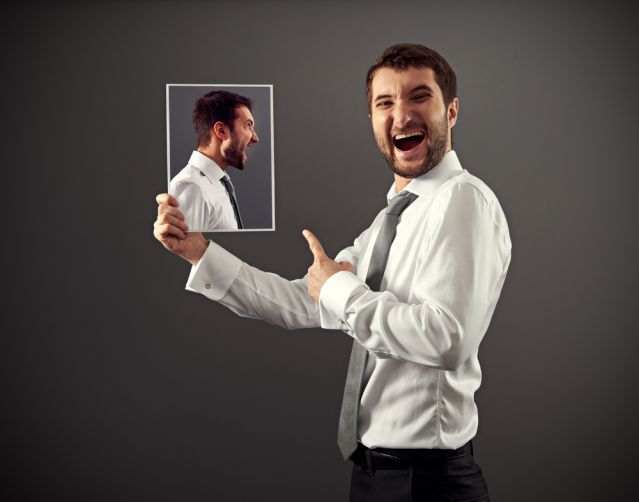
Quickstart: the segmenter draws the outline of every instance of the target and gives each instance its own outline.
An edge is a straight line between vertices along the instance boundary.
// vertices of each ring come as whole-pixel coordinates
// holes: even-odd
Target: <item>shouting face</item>
[[[458,103],[456,97],[447,108],[444,102],[443,96],[432,69],[411,67],[404,70],[381,67],[374,75],[371,86],[371,110],[370,114],[377,145],[394,173],[404,178],[415,178],[427,172],[440,162],[446,152],[451,149],[450,130],[456,122]]]
[[[258,142],[259,138],[254,129],[254,119],[249,109],[245,106],[239,106],[236,110],[236,116],[232,124],[228,137],[223,143],[221,149],[222,154],[229,165],[231,165],[241,170],[244,169],[247,158],[246,150]]]

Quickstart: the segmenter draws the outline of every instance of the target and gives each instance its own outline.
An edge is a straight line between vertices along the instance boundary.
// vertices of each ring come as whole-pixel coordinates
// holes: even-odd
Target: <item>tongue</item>
[[[413,136],[401,139],[394,141],[397,148],[403,151],[407,151],[412,149],[419,145],[423,141],[423,136]]]

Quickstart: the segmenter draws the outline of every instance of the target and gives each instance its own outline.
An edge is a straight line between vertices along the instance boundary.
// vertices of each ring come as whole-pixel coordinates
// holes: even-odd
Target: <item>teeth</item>
[[[416,132],[412,132],[395,135],[394,138],[395,140],[399,140],[411,137],[418,136],[423,136],[424,134],[423,132],[419,131],[414,131]]]

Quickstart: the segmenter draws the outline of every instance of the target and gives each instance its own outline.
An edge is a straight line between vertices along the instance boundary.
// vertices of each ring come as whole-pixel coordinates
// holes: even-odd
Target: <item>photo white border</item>
[[[274,151],[274,118],[273,95],[273,84],[183,84],[167,83],[165,86],[166,99],[167,159],[167,192],[170,185],[171,176],[170,155],[170,123],[169,90],[170,87],[269,87],[270,104],[271,138],[271,201],[272,211],[271,218],[272,224],[271,228],[241,229],[219,229],[207,231],[204,233],[227,232],[251,232],[272,231],[276,231],[275,214],[275,174]]]

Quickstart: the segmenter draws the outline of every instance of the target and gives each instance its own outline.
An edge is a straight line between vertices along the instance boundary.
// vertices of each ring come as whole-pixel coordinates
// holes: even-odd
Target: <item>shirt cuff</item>
[[[322,328],[329,329],[340,329],[352,333],[352,329],[346,321],[346,308],[355,290],[359,288],[367,288],[366,283],[354,274],[346,271],[340,271],[331,276],[324,284],[321,289],[319,301],[320,323]]]
[[[192,267],[186,286],[187,291],[197,292],[202,294],[208,298],[216,301],[222,298],[225,294],[237,275],[242,265],[242,261],[215,243],[209,240],[209,244],[202,257],[196,265]]]

